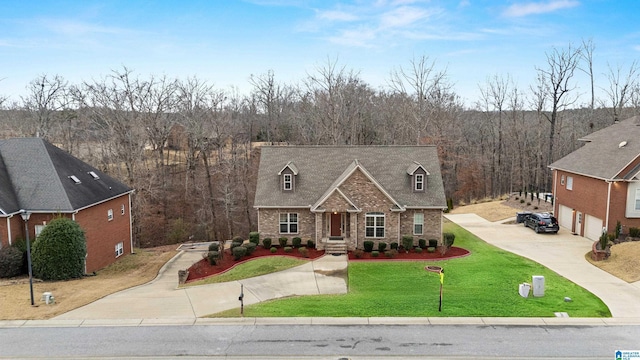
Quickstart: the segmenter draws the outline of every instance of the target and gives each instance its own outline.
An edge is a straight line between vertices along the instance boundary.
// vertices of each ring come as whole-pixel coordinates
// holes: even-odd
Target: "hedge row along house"
[[[630,227],[640,227],[640,116],[636,116],[617,123],[579,139],[585,143],[582,147],[553,163],[549,166],[553,172],[553,193],[555,197],[554,210],[560,225],[574,233],[596,241],[603,232],[614,233],[617,222],[621,223],[623,233],[627,233]]]
[[[0,246],[10,246],[18,239],[25,239],[25,223],[20,215],[25,212],[31,213],[27,222],[30,240],[34,240],[46,225],[56,216],[63,216],[75,220],[85,232],[87,251],[85,265],[85,273],[92,273],[116,261],[121,255],[132,252],[131,199],[132,189],[113,178],[40,138],[16,138],[0,140]]]
[[[447,207],[436,146],[277,146],[261,148],[260,160],[254,205],[258,213],[258,231],[262,238],[298,237],[314,240],[318,249],[344,251],[363,247],[363,242],[367,240],[390,243],[395,242],[401,243],[402,236],[411,235],[416,245],[420,238],[442,240],[442,213]]]

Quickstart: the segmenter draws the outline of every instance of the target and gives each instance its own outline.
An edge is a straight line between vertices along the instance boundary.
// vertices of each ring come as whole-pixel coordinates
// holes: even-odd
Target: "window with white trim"
[[[119,243],[115,245],[115,256],[116,258],[122,255],[123,254],[124,244],[123,242],[119,242]]]
[[[385,234],[385,217],[384,213],[378,212],[374,212],[365,214],[365,237],[370,238],[383,238]]]
[[[561,175],[561,185],[564,186],[565,184],[565,175]]]
[[[46,225],[42,224],[38,224],[34,226],[35,232],[35,233],[36,239],[44,229]]]
[[[280,213],[279,226],[280,224],[280,233],[285,234],[294,234],[298,233],[298,213]]]
[[[635,190],[635,208],[633,208],[637,211],[640,211],[640,188],[639,188]]]
[[[125,215],[125,205],[123,205],[125,204],[121,205],[121,215]]]
[[[573,186],[573,177],[571,176],[567,176],[566,181],[566,189],[568,190],[572,190]]]
[[[415,174],[415,186],[414,190],[417,191],[424,191],[424,174]]]
[[[283,190],[288,191],[292,190],[293,188],[293,181],[292,174],[283,174]]]
[[[414,216],[414,232],[413,230],[414,235],[422,235],[423,233],[424,219],[424,214],[422,213],[415,213]]]
[[[107,215],[108,219],[108,221],[114,220],[113,219],[113,209],[108,209]]]

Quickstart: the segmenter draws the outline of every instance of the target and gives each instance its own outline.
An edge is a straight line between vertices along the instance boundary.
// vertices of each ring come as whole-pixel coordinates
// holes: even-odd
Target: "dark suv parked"
[[[524,226],[529,227],[533,229],[538,233],[544,232],[557,233],[559,230],[559,226],[556,218],[547,213],[533,213],[526,216],[524,220]]]

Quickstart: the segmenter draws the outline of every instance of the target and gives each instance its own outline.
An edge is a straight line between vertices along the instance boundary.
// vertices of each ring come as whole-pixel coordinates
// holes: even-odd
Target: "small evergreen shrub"
[[[382,253],[384,253],[386,249],[387,245],[387,243],[383,242],[379,242],[378,245],[378,251]]]
[[[86,251],[86,241],[84,232],[76,222],[68,218],[60,217],[53,220],[44,228],[33,244],[32,249],[32,268],[34,276],[43,280],[65,280],[84,276],[84,270]]]
[[[286,237],[281,237],[278,239],[280,247],[284,248],[285,247],[286,247],[288,240]]]
[[[526,202],[525,201],[524,199],[520,199],[520,202],[521,204]]]
[[[396,250],[389,250],[385,252],[384,253],[387,258],[394,258],[396,255],[397,257],[398,251]]]
[[[235,240],[233,240],[231,244],[231,250],[235,249],[234,248],[242,246],[243,243],[241,241],[239,242]]]
[[[308,258],[309,257],[309,253],[308,249],[304,247],[300,247],[299,249],[298,247],[298,251],[304,258]]]
[[[299,248],[301,246],[302,240],[300,237],[293,237],[292,240],[292,246],[295,248]]]
[[[275,253],[277,252],[277,248],[275,247],[271,247],[270,250],[271,253]]]
[[[358,259],[362,258],[364,255],[364,251],[361,249],[357,249],[353,251],[353,253],[354,257]]]
[[[402,238],[402,242],[404,250],[407,252],[413,247],[413,237],[408,235],[404,235]]]
[[[284,248],[284,252],[287,253],[291,253],[293,249],[293,248],[289,246],[285,246]]]
[[[237,261],[239,260],[246,255],[248,249],[242,246],[237,246],[232,249],[232,253],[234,257],[234,260]]]
[[[315,242],[313,240],[309,239],[307,241],[307,248],[311,249],[315,248]]]
[[[209,244],[208,249],[210,251],[219,251],[220,246],[219,242],[211,242],[213,243]]]
[[[207,255],[207,259],[210,265],[216,265],[217,262],[220,256],[220,253],[217,251],[209,251]]]
[[[364,251],[367,252],[372,252],[374,246],[374,242],[369,240],[365,240],[363,243]]]
[[[392,242],[390,245],[390,249],[394,250],[398,250],[399,244],[396,242]]]
[[[427,247],[427,252],[430,253],[434,253],[436,249],[436,247]]]
[[[243,243],[244,241],[244,239],[243,238],[239,236],[235,236],[232,240],[234,242],[238,242]]]
[[[377,257],[379,256],[379,252],[377,251],[371,251],[371,256],[373,257]]]
[[[526,205],[529,206],[532,204],[529,202],[527,202]]]
[[[445,247],[449,248],[453,245],[455,238],[455,234],[451,233],[443,233],[443,237],[444,245]]]
[[[271,248],[272,243],[272,239],[270,238],[264,238],[262,242],[265,249],[267,248]]]
[[[0,248],[0,278],[8,278],[17,276],[22,274],[23,258],[23,253],[17,247],[13,246],[6,247]]]
[[[420,247],[415,247],[414,250],[415,253],[422,253],[423,249]]]
[[[629,236],[632,237],[640,237],[640,228],[634,227],[630,227],[629,230]]]
[[[257,245],[260,243],[259,234],[258,232],[250,232],[249,235],[249,241]]]
[[[242,246],[246,248],[246,254],[247,256],[252,254],[255,250],[257,246],[256,244],[252,242],[249,242],[242,245]]]
[[[418,240],[419,248],[422,249],[423,249],[427,247],[426,245],[427,243],[425,239],[420,239]]]
[[[428,242],[428,247],[430,247],[437,248],[438,244],[438,240],[434,239],[429,239]]]

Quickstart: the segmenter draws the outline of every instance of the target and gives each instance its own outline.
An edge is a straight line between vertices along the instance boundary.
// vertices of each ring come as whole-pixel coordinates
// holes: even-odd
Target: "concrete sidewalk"
[[[530,259],[541,264],[598,296],[609,308],[613,317],[630,318],[640,319],[640,282],[628,283],[590,264],[584,257],[587,252],[591,251],[592,241],[583,237],[571,234],[568,230],[562,228],[558,234],[538,234],[520,224],[512,224],[492,223],[475,214],[446,214],[445,217],[464,228],[488,243],[508,251]]]
[[[248,305],[272,299],[297,295],[342,294],[347,292],[346,276],[347,268],[347,259],[345,255],[339,256],[327,255],[300,266],[279,272],[233,282],[178,288],[178,271],[189,268],[192,264],[202,259],[202,251],[182,251],[161,269],[157,278],[149,283],[115,293],[90,304],[55,317],[51,320],[108,319],[181,319],[192,320],[217,312],[240,307],[239,297],[242,283],[244,287],[244,304]]]

